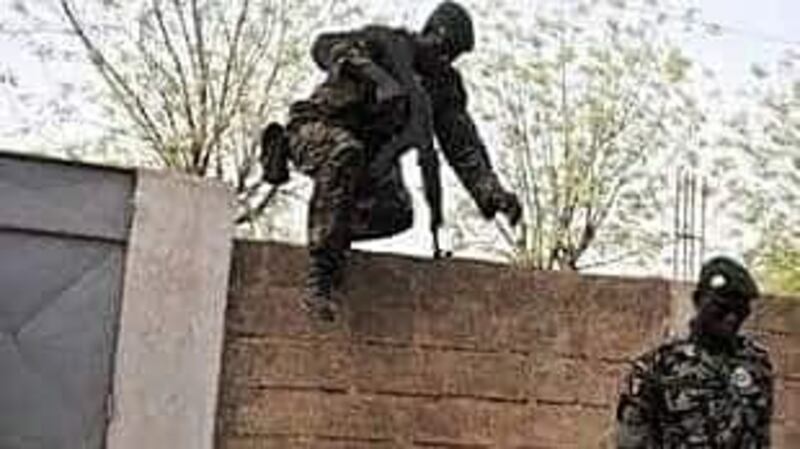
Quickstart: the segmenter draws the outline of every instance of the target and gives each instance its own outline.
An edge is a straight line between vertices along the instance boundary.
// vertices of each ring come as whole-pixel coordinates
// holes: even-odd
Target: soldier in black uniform
[[[729,258],[717,257],[704,264],[693,299],[698,313],[691,324],[691,336],[661,346],[637,359],[623,386],[617,409],[618,430],[617,439],[619,449],[764,449],[770,447],[770,424],[773,406],[773,374],[768,352],[750,339],[736,333],[750,313],[751,301],[759,297],[755,282],[745,268]]]
[[[429,158],[434,134],[446,159],[476,202],[483,216],[490,220],[498,212],[504,213],[514,225],[520,217],[521,209],[517,197],[502,187],[488,157],[487,151],[467,110],[467,95],[460,73],[451,65],[456,58],[474,48],[474,33],[470,16],[461,5],[447,1],[436,7],[420,33],[381,26],[371,26],[347,32],[321,34],[312,47],[313,60],[329,75],[309,99],[292,105],[285,136],[277,125],[269,125],[263,135],[265,173],[268,181],[280,183],[288,177],[284,161],[287,156],[301,171],[314,179],[314,189],[310,203],[308,227],[309,266],[306,305],[322,319],[333,319],[337,308],[331,297],[331,284],[352,241],[390,236],[408,229],[412,223],[411,200],[403,181],[398,157],[412,146]]]

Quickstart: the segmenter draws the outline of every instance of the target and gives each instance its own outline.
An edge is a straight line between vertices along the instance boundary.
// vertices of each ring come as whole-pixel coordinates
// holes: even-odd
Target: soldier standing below
[[[770,447],[770,426],[773,404],[773,375],[768,353],[747,337],[736,334],[750,313],[751,301],[758,297],[757,286],[747,270],[732,259],[718,256],[704,264],[693,297],[696,315],[691,324],[690,336],[661,346],[635,360],[631,371],[623,385],[617,409],[617,440],[619,449],[672,449],[695,448],[720,449],[764,449]]]
[[[445,1],[434,10],[420,33],[382,26],[371,26],[347,32],[322,34],[315,41],[312,52],[315,61],[329,76],[308,100],[293,104],[285,131],[275,124],[268,126],[263,135],[263,163],[267,180],[276,184],[289,177],[285,167],[286,157],[315,181],[308,214],[309,267],[305,303],[312,313],[325,320],[333,320],[338,308],[331,295],[332,282],[344,261],[345,252],[353,241],[391,236],[408,229],[413,224],[410,196],[404,184],[397,158],[412,146],[426,155],[423,171],[438,176],[432,139],[435,134],[444,156],[477,204],[483,216],[488,219],[502,211],[513,225],[520,219],[521,209],[516,196],[502,188],[490,162],[487,151],[467,110],[467,95],[460,74],[452,65],[456,58],[474,48],[474,33],[470,16],[464,8],[453,2]],[[440,193],[428,183],[425,194],[429,202]]]

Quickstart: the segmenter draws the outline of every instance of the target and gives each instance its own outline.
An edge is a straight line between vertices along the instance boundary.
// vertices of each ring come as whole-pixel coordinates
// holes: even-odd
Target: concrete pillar
[[[107,436],[107,449],[212,449],[218,380],[220,370],[228,274],[233,228],[231,195],[220,185],[172,174],[141,171],[137,173],[132,225],[126,258],[120,319],[114,367],[111,415]]]

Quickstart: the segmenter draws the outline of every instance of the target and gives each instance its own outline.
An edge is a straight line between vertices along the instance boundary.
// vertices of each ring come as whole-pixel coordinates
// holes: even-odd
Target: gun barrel
[[[419,149],[419,164],[421,169],[423,185],[426,200],[430,209],[430,227],[432,231],[436,231],[443,224],[442,201],[442,189],[440,175],[440,166],[438,156],[434,148],[429,147],[426,149]]]

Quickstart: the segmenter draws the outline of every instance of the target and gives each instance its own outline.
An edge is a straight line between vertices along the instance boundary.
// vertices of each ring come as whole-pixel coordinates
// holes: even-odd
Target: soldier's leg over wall
[[[313,178],[314,186],[308,213],[308,243],[310,262],[307,285],[312,300],[330,300],[332,277],[341,265],[345,250],[349,248],[351,240],[350,219],[354,205],[356,188],[365,166],[365,150],[363,144],[346,129],[321,122],[309,122],[301,125],[288,127],[292,158],[300,170]]]
[[[309,207],[308,235],[310,248],[322,250],[344,251],[350,247],[350,218],[354,205],[356,187],[360,176],[363,171],[363,149],[357,140],[341,141],[335,146],[329,148],[330,152],[313,176],[314,182],[314,188]]]

